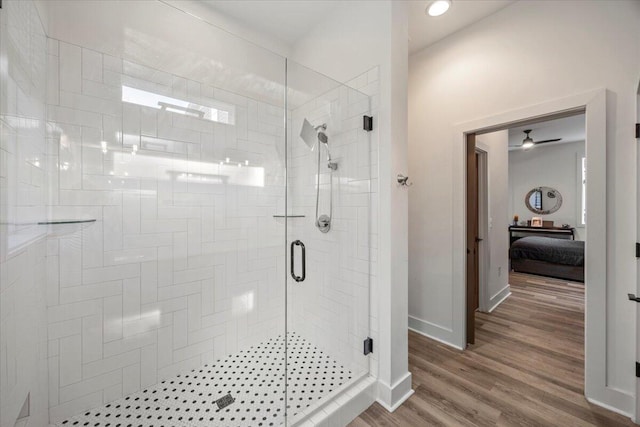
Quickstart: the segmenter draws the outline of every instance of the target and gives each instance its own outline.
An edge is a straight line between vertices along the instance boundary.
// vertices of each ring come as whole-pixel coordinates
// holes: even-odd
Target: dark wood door
[[[479,267],[478,234],[479,230],[478,217],[478,157],[475,147],[475,142],[476,138],[475,134],[467,135],[466,148],[466,210],[467,223],[466,248],[467,253],[466,264],[466,334],[468,344],[474,344],[475,340],[475,312],[479,305]]]
[[[480,233],[480,178],[481,180],[480,171],[480,155],[477,150],[475,153],[475,167],[476,175],[475,198],[476,203],[475,205],[474,212],[476,213],[474,222],[475,230],[475,244],[474,248],[475,258],[475,275],[476,279],[474,285],[473,295],[474,299],[474,310],[479,310],[479,294],[480,272],[479,265],[480,267],[480,246],[481,238],[479,237]]]

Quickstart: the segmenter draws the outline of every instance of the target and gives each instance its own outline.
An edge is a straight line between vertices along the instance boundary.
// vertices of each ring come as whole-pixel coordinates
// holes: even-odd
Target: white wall
[[[320,72],[338,81],[345,82],[376,66],[381,64],[389,59],[386,50],[389,44],[390,16],[390,1],[361,1],[345,0],[336,5],[334,13],[330,16],[322,16],[322,24],[314,28],[292,46],[290,58],[293,60]]]
[[[566,223],[576,228],[576,240],[584,240],[586,236],[585,229],[580,223],[580,214],[582,193],[581,172],[581,160],[585,153],[585,145],[583,141],[571,143],[539,146],[534,149],[513,151],[509,152],[509,208],[510,218],[517,214],[521,221],[529,219],[534,216],[542,216],[533,213],[526,207],[525,198],[528,192],[535,187],[546,186],[554,188],[560,192],[563,200],[561,208],[557,212],[547,215],[542,215],[543,220],[553,220],[556,227]]]
[[[509,295],[509,285],[508,280],[509,264],[508,260],[509,242],[507,227],[508,223],[508,131],[504,130],[487,134],[478,135],[476,139],[476,147],[487,153],[488,224],[488,233],[483,242],[486,246],[488,258],[485,263],[487,267],[487,277],[486,296],[481,289],[480,295],[482,310],[491,311]],[[410,311],[418,307],[412,307],[410,302]]]
[[[255,30],[242,22],[216,10],[215,6],[198,0],[166,0],[167,3],[196,17],[218,27],[222,28],[232,34],[255,44],[263,47],[284,57],[290,56],[291,46],[277,38],[263,32]]]
[[[377,273],[372,278],[372,331],[378,360],[379,400],[390,409],[404,400],[411,391],[411,377],[408,371],[407,352],[408,343],[407,334],[407,218],[408,190],[397,185],[396,174],[407,172],[406,120],[407,114],[407,76],[408,36],[406,3],[402,1],[343,1],[337,6],[334,15],[322,17],[323,23],[295,44],[292,49],[292,59],[340,81],[347,80],[379,65],[380,95],[373,97],[374,124],[373,143],[377,145],[378,171],[372,177],[373,208],[378,212],[372,222],[377,253],[371,258],[375,263],[370,271]]]
[[[452,280],[464,266],[453,265],[453,260],[463,258],[463,247],[454,251],[453,232],[464,219],[463,212],[453,211],[454,200],[462,200],[461,189],[452,190],[452,184],[459,178],[452,175],[459,141],[451,137],[457,124],[601,88],[608,89],[607,105],[607,219],[609,265],[607,281],[607,378],[609,390],[618,390],[623,397],[615,402],[603,401],[627,413],[633,413],[634,379],[627,368],[633,364],[635,354],[635,320],[626,297],[627,291],[635,292],[636,262],[630,249],[634,245],[636,222],[636,144],[632,144],[635,115],[635,96],[640,70],[640,3],[632,1],[608,2],[518,2],[410,57],[409,96],[410,173],[415,181],[409,206],[410,226],[410,301],[415,301],[410,314],[423,322],[425,332],[448,343],[462,346],[464,334],[464,312],[455,308],[462,301],[454,301],[453,292],[462,285]],[[521,31],[535,23],[536,31]]]

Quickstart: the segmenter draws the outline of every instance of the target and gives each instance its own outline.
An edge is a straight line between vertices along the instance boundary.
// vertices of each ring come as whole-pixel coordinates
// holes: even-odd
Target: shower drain
[[[217,406],[218,406],[219,411],[225,408],[235,402],[235,400],[231,395],[230,393],[215,401]]]

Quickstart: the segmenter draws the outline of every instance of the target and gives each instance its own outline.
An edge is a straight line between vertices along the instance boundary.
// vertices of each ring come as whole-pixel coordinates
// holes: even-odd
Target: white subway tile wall
[[[51,238],[48,289],[49,349],[49,381],[52,424],[162,381],[284,333],[285,227],[273,219],[284,199],[284,109],[61,41],[49,40],[48,141],[57,179],[52,179],[52,217],[96,219],[95,223],[77,231]],[[197,114],[201,106],[227,110],[229,124],[202,118]],[[123,85],[149,93],[139,104],[122,101]],[[172,100],[176,105],[155,108],[147,105],[157,99]]]
[[[30,417],[20,419],[19,426],[43,426],[48,424],[47,354],[60,352],[54,345],[47,347],[46,290],[47,250],[46,227],[36,225],[47,215],[47,149],[45,139],[45,112],[47,40],[33,2],[4,1],[0,18],[0,140],[0,426],[13,426],[20,415],[24,404],[28,401]]]

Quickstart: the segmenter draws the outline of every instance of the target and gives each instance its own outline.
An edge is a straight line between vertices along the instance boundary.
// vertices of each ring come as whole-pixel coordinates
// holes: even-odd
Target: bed
[[[514,271],[552,277],[574,281],[584,282],[584,241],[579,241],[537,236],[528,236],[516,240],[511,246],[510,251],[511,267]]]

